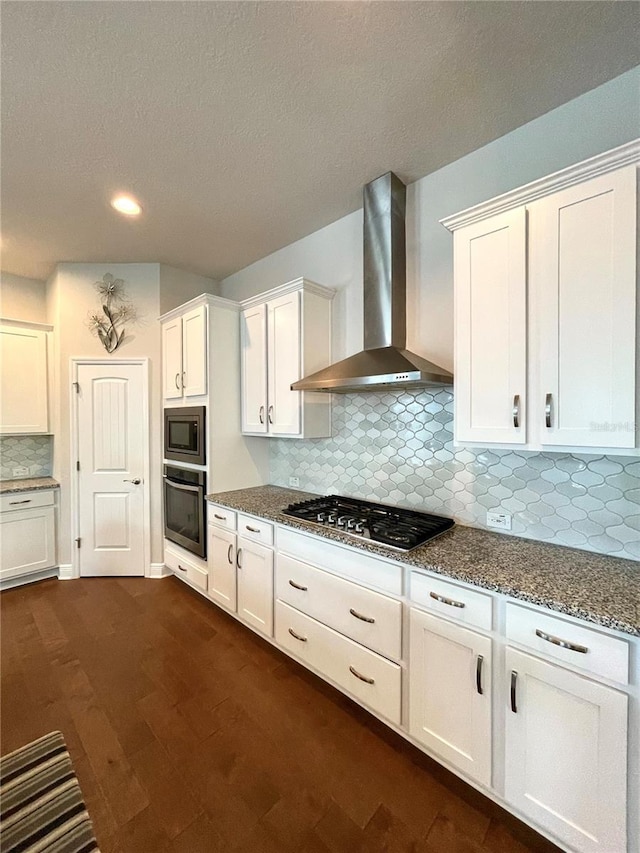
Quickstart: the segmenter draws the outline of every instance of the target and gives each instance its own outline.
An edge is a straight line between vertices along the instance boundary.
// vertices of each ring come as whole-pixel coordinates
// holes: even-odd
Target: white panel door
[[[457,441],[492,442],[523,445],[526,441],[526,349],[527,345],[526,304],[526,210],[519,208],[461,229],[454,234],[455,294],[455,436]]]
[[[505,796],[510,803],[572,848],[585,853],[626,853],[627,695],[508,647],[506,653],[506,672],[512,688],[507,695]]]
[[[560,192],[529,205],[531,232],[530,261],[530,282],[537,301],[539,383],[534,404],[541,444],[552,445],[631,448],[635,446],[636,293],[636,166],[630,166]]]
[[[47,360],[47,332],[20,327],[2,326],[0,330],[0,433],[10,434],[31,433],[46,433],[48,429]]]
[[[409,730],[411,735],[430,749],[474,779],[488,786],[491,784],[492,718],[491,700],[492,692],[492,644],[489,638],[411,607],[410,614],[410,687]]]
[[[242,311],[241,324],[241,376],[242,398],[242,432],[263,434],[267,432],[267,336],[266,305],[262,304]]]
[[[208,589],[210,597],[215,601],[235,613],[237,608],[236,553],[236,534],[230,531],[209,524],[208,529],[208,566],[209,578]]]
[[[1,539],[1,550],[0,581],[36,572],[56,565],[54,506],[45,506],[28,509],[0,513]]]
[[[182,397],[182,376],[183,372],[182,353],[182,318],[178,317],[162,324],[162,347],[163,369],[163,399],[178,399]]]
[[[269,636],[273,636],[273,551],[267,547],[239,537],[237,541],[237,605],[237,613],[254,628]]]
[[[269,432],[275,435],[296,435],[301,433],[301,392],[291,390],[290,385],[300,378],[301,347],[300,342],[300,292],[295,292],[267,302],[268,318],[268,410]]]
[[[183,393],[185,397],[201,396],[207,394],[207,306],[203,305],[183,315],[182,320],[182,332],[183,370],[182,381]]]
[[[79,558],[81,575],[143,575],[145,566],[144,488],[143,476],[148,437],[145,433],[148,401],[145,396],[143,377],[144,365],[108,363],[79,364],[77,368],[78,394],[77,409],[78,461],[79,535],[81,539]]]

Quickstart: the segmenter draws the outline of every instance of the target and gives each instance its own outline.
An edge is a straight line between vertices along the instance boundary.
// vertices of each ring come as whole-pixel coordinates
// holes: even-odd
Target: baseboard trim
[[[77,576],[75,575],[73,565],[71,564],[61,564],[58,568],[58,580],[69,580],[76,579]]]
[[[170,570],[166,568],[165,563],[151,563],[148,572],[147,577],[151,579],[159,579],[170,576],[172,574]]]
[[[11,589],[20,586],[51,578],[56,578],[58,570],[56,568],[52,568],[14,578],[6,579],[0,583],[0,591]]]

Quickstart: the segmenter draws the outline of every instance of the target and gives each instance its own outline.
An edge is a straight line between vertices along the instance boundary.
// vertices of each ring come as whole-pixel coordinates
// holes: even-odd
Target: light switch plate
[[[511,530],[512,522],[512,515],[495,511],[488,511],[486,521],[488,527],[503,530]]]

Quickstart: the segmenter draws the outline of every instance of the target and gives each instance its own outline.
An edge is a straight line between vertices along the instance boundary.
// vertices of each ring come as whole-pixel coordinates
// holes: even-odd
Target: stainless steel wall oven
[[[206,472],[165,465],[163,481],[164,511],[164,533],[165,537],[202,558],[206,558],[206,511],[205,506]]]

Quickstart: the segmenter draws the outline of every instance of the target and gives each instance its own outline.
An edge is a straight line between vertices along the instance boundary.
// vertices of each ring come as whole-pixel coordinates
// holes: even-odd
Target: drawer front
[[[490,595],[465,588],[453,583],[418,572],[411,572],[411,600],[432,611],[465,624],[475,626],[488,631],[492,629],[492,610],[493,600]]]
[[[629,645],[624,640],[606,635],[585,626],[575,624],[546,613],[530,609],[515,603],[508,603],[506,607],[506,634],[508,639],[530,648],[540,655],[626,685],[629,678]]]
[[[237,520],[237,529],[239,535],[247,539],[269,546],[273,546],[273,524],[246,514],[238,513]]]
[[[54,503],[54,490],[43,490],[41,491],[36,491],[7,494],[0,496],[0,511],[4,512],[53,505]]]
[[[223,507],[210,503],[208,505],[208,523],[231,530],[236,530],[236,524],[237,516],[236,512],[225,507]]]
[[[392,722],[399,725],[401,720],[401,667],[345,637],[310,617],[290,607],[281,601],[277,601],[275,638],[280,645],[370,708]]]
[[[395,595],[403,595],[403,567],[401,563],[387,561],[382,558],[369,555],[356,548],[335,544],[318,536],[302,534],[281,525],[278,529],[278,550],[303,561],[318,566],[330,566],[332,571],[342,576]]]
[[[393,659],[400,659],[402,654],[402,606],[401,602],[353,583],[282,554],[278,554],[276,569],[276,589],[278,598],[373,650]]]
[[[206,591],[208,587],[208,572],[169,547],[165,547],[165,566],[175,573],[177,577],[188,581],[201,590]]]

